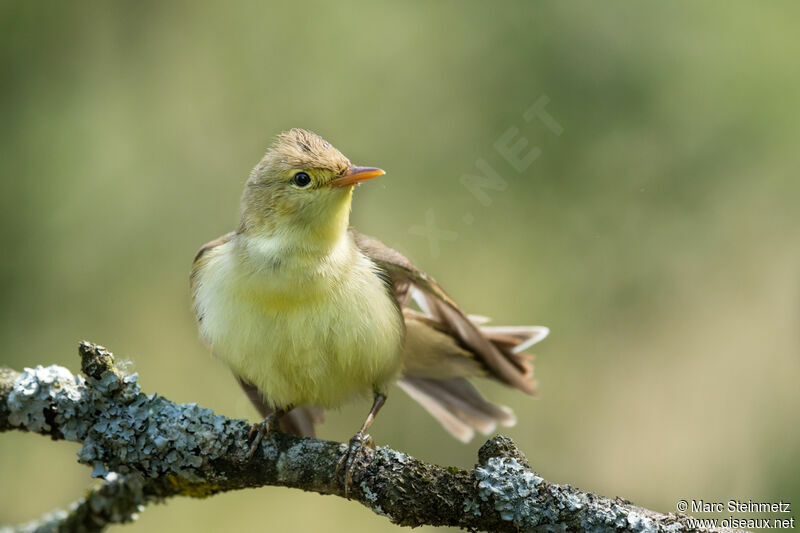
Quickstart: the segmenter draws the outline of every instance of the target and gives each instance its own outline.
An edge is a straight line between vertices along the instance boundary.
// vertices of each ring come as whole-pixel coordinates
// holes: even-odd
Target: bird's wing
[[[467,316],[432,278],[412,264],[406,257],[371,237],[362,234],[351,228],[350,232],[360,250],[373,261],[394,287],[395,296],[402,308],[406,306],[412,296],[429,320],[431,326],[452,338],[459,347],[474,355],[478,362],[485,367],[488,375],[531,395],[535,394],[535,384],[532,378],[532,356],[520,352],[517,348],[530,343],[530,336],[541,338],[542,329],[537,327],[519,328],[513,331],[504,330],[494,331],[482,328]],[[523,335],[523,328],[528,333]]]
[[[218,247],[228,242],[235,236],[236,232],[230,232],[204,244],[195,255],[191,270],[190,279],[190,292],[193,299],[195,295],[197,284],[197,279],[201,271],[205,266],[209,257],[209,252]],[[202,317],[198,316],[198,320],[202,320]]]

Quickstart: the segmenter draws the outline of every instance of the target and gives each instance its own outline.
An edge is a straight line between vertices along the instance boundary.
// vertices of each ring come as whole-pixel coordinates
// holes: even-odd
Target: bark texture
[[[59,366],[28,368],[21,372],[0,367],[0,431],[21,430],[81,443],[77,461],[92,467],[92,475],[101,482],[67,510],[52,512],[33,522],[17,526],[14,531],[100,531],[109,524],[133,521],[147,504],[178,495],[201,498],[226,491],[270,485],[277,485],[344,497],[344,488],[335,471],[346,444],[274,433],[250,460],[244,460],[249,446],[249,423],[227,418],[195,404],[177,404],[155,394],[144,395],[137,382],[137,375],[124,372],[105,348],[83,341],[80,345],[82,376]],[[482,446],[474,470],[435,466],[383,446],[367,453],[356,472],[349,497],[401,526],[455,526],[476,531],[508,531],[675,532],[692,531],[685,515],[663,514],[634,506],[626,500],[612,499],[544,480],[533,471],[524,456],[509,438],[497,435]]]

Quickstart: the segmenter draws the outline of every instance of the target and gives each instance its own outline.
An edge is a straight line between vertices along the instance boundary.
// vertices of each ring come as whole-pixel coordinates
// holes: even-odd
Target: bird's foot
[[[353,474],[358,462],[365,456],[366,446],[374,450],[375,446],[374,442],[371,436],[360,431],[355,436],[350,439],[348,448],[338,463],[335,471],[337,476],[343,476],[343,481],[345,497],[349,499],[349,492],[353,482]]]
[[[265,437],[267,438],[274,433],[280,432],[280,426],[279,422],[280,412],[273,412],[258,423],[252,425],[249,432],[248,438],[252,440],[248,451],[244,458],[243,462],[247,462],[251,460]]]

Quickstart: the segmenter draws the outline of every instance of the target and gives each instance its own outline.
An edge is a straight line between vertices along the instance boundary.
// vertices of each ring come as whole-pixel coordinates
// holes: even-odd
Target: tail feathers
[[[454,378],[442,380],[412,376],[405,376],[397,383],[409,396],[419,403],[442,424],[442,426],[456,438],[466,443],[473,438],[476,430],[484,434],[491,434],[498,424],[505,426],[513,426],[517,421],[512,411],[506,407],[494,405],[486,401],[477,390],[465,378]]]
[[[518,354],[523,352],[535,344],[546,338],[549,333],[549,328],[542,326],[480,326],[481,331],[495,343],[499,347],[510,349],[511,353]]]
[[[533,355],[523,352],[549,335],[549,329],[544,326],[481,326],[480,330],[500,351],[504,353],[522,370],[524,377],[532,382],[532,393],[535,393],[535,384],[532,380],[533,376]]]
[[[471,317],[463,313],[431,279],[421,285],[412,285],[410,294],[422,313],[431,320],[438,323],[438,329],[454,338],[461,347],[475,355],[477,360],[485,366],[490,376],[531,395],[535,395],[535,386],[531,379],[533,368],[528,356],[516,357],[522,350],[544,337],[546,329],[529,327],[484,329],[487,317],[476,315]],[[501,338],[491,339],[491,335]]]
[[[471,322],[479,326],[490,322],[492,318],[482,315],[468,314],[467,316]]]

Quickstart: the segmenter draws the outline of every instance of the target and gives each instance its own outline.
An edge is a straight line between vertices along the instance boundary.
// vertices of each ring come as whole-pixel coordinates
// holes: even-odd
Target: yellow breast
[[[202,335],[212,347],[213,353],[230,367],[237,376],[256,385],[272,405],[283,407],[293,405],[336,406],[351,397],[385,387],[399,372],[404,331],[402,317],[382,281],[376,276],[373,265],[345,235],[329,255],[276,254],[279,243],[269,242],[260,237],[237,237],[211,251],[207,261],[198,273],[194,298]]]

